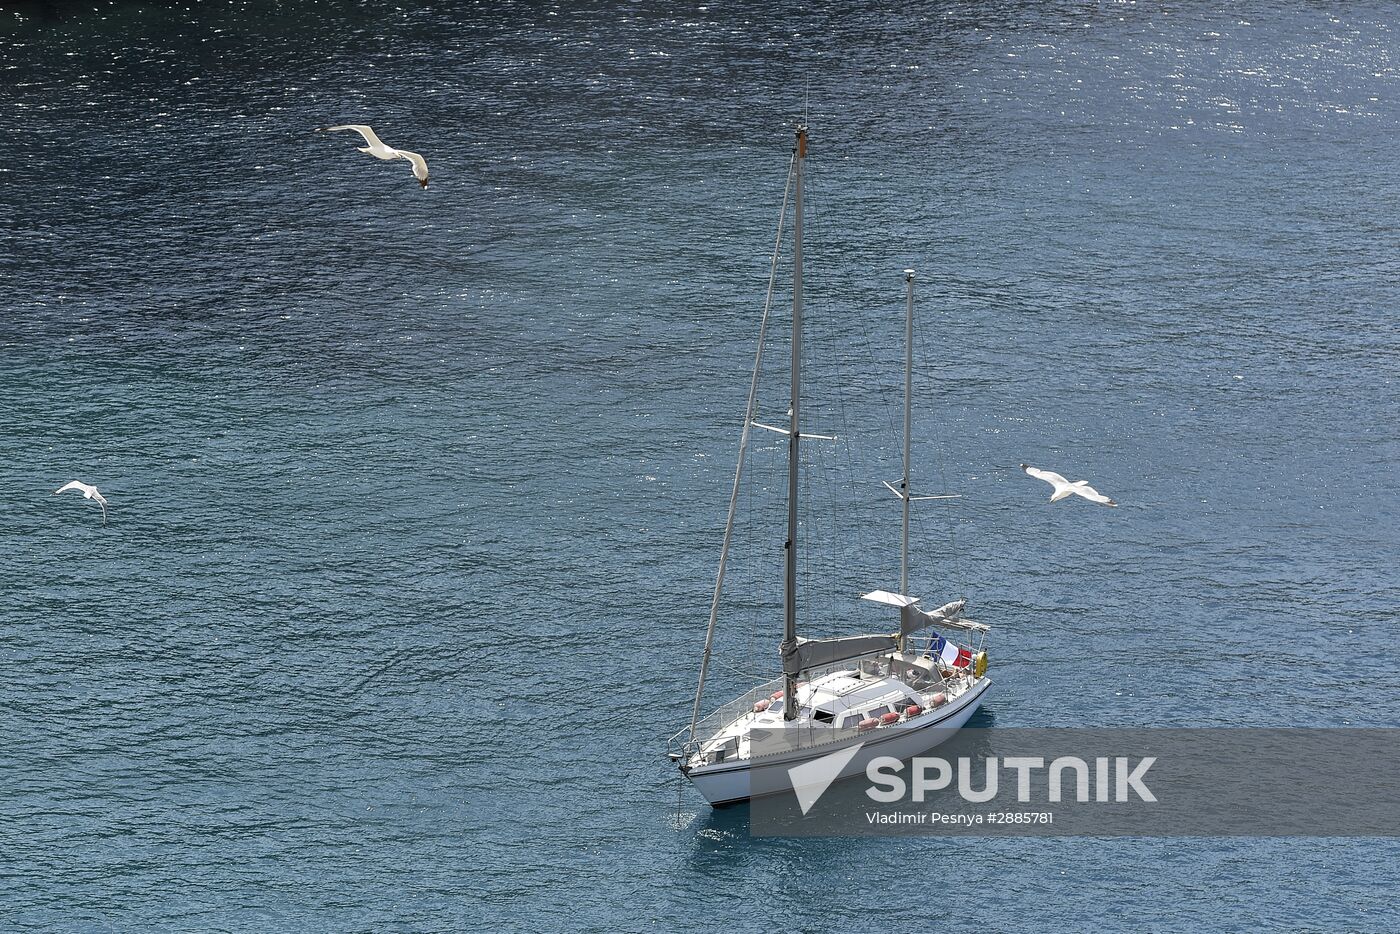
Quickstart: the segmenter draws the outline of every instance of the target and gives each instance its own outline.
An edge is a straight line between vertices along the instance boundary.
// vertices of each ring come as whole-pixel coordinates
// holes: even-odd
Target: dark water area
[[[924,597],[962,596],[991,630],[993,691],[976,726],[1400,726],[1399,340],[1398,14],[1392,4],[949,3],[920,5],[101,3],[0,6],[0,648],[1,652],[0,928],[7,930],[917,930],[966,922],[984,930],[1397,930],[1393,839],[752,839],[743,808],[711,812],[664,761],[665,740],[688,719],[794,121],[809,109],[807,265],[810,419],[843,441],[810,448],[803,629],[814,636],[875,626],[856,594],[897,584],[897,505],[877,481],[896,477],[904,267],[919,269],[916,476],[925,489],[964,495],[919,509],[912,580]],[[774,673],[780,625],[779,449],[759,437],[719,637],[714,702]],[[331,122],[363,122],[429,160],[432,184],[354,151],[354,138],[311,132]],[[1025,461],[1088,479],[1123,505],[1045,504],[1050,489],[1008,468]],[[780,286],[762,412],[780,418],[787,286]],[[110,522],[75,494],[49,495],[74,477],[97,484],[111,501]]]

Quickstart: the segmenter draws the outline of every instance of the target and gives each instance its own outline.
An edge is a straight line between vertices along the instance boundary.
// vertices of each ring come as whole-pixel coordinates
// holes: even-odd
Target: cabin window
[[[882,706],[882,707],[874,709],[867,713],[865,716],[869,718],[879,719],[884,714],[892,712],[889,706]]]
[[[835,718],[831,711],[820,709],[814,711],[813,720],[823,723],[833,723]]]
[[[863,719],[863,715],[859,713],[848,713],[843,719],[840,725],[842,729],[856,726]]]
[[[779,699],[768,705],[768,713],[783,713],[783,703],[781,697]]]

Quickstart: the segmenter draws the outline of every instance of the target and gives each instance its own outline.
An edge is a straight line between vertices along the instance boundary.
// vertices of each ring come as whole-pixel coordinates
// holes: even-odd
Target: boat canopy
[[[881,634],[868,634],[855,636],[810,640],[798,637],[795,642],[784,642],[780,647],[785,675],[795,678],[803,671],[820,666],[875,653],[894,650],[897,646],[896,636]]]
[[[882,590],[874,590],[862,596],[862,599],[868,600],[900,608],[917,603],[920,598],[910,597],[905,595]]]

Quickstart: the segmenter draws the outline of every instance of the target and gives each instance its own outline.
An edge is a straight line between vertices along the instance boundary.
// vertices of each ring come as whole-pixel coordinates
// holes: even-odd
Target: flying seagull
[[[1048,482],[1055,488],[1050,500],[1052,503],[1068,497],[1072,494],[1080,496],[1093,502],[1112,507],[1117,506],[1116,502],[1096,490],[1083,480],[1071,482],[1061,475],[1052,471],[1043,470],[1020,463],[1020,468],[1029,476]]]
[[[368,145],[364,147],[359,147],[358,151],[372,155],[381,160],[403,159],[411,163],[413,174],[422,188],[426,188],[429,180],[429,174],[424,158],[417,153],[393,148],[385,145],[368,125],[340,125],[318,128],[318,131],[328,132],[343,131],[354,131],[360,134]]]
[[[94,485],[85,484],[74,480],[55,491],[54,495],[70,490],[76,490],[82,493],[85,499],[94,500],[98,502],[102,509],[103,520],[106,524],[106,511],[107,501]]]

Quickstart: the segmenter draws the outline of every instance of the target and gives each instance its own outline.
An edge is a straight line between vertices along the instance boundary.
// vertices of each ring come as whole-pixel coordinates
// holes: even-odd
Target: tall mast
[[[802,310],[803,169],[807,145],[807,129],[805,124],[797,127],[794,175],[793,282],[793,306],[791,352],[791,402],[789,435],[787,539],[785,545],[785,611],[783,645],[796,647],[798,474],[799,466],[799,403],[801,368]],[[796,677],[784,672],[784,719],[789,722],[797,717]]]
[[[713,594],[689,731],[690,739],[694,741],[716,630],[720,601],[723,591],[729,550],[732,539],[751,428],[755,413],[758,389],[765,349],[765,341],[775,287],[787,206],[792,185],[792,169],[790,165],[780,210],[770,268],[769,282],[763,308],[738,454]]]
[[[902,526],[900,594],[909,595],[909,540],[911,481],[912,386],[913,346],[913,285],[915,274],[914,269],[905,269],[904,274],[907,287],[905,342],[905,395],[903,436],[903,472],[899,490],[902,502]],[[899,649],[905,651],[907,639],[901,636]]]

